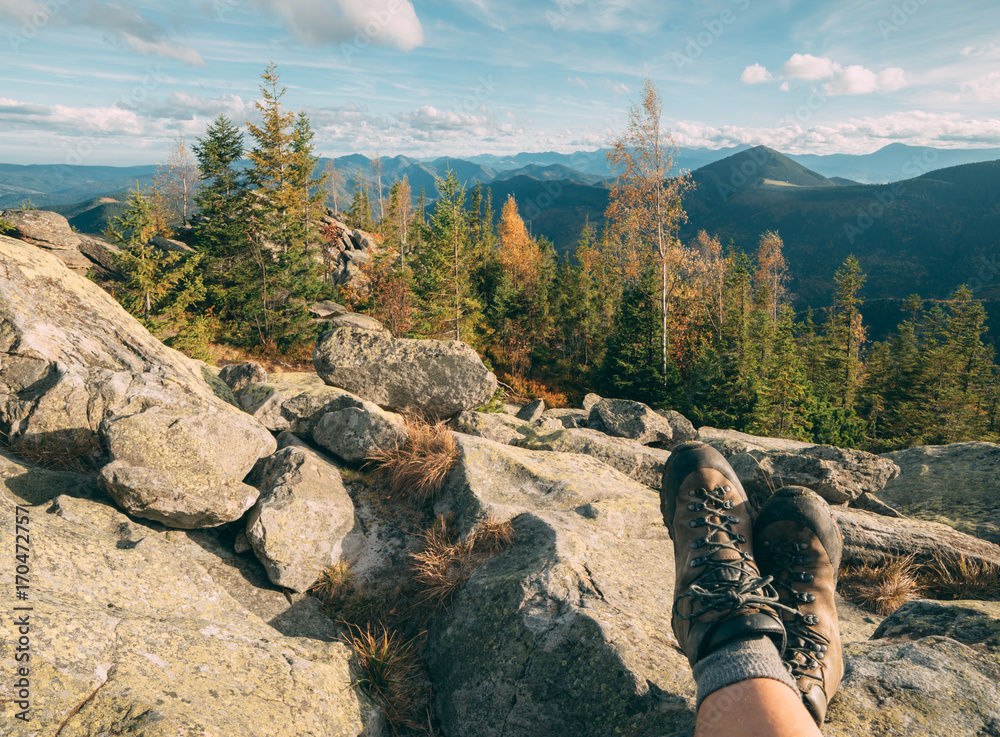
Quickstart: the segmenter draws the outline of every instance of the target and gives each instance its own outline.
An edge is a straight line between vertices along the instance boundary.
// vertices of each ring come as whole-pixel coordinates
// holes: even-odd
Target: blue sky
[[[310,116],[321,156],[355,153],[424,157],[555,150],[565,152],[598,149],[623,128],[626,111],[647,76],[659,87],[664,103],[664,123],[681,146],[717,147],[763,143],[788,153],[867,153],[893,142],[961,148],[1000,147],[1000,7],[992,0],[309,0],[0,0],[0,162],[131,165],[159,161],[179,135],[191,143],[220,112],[240,123],[254,119],[260,72],[273,60],[288,91],[283,103]]]

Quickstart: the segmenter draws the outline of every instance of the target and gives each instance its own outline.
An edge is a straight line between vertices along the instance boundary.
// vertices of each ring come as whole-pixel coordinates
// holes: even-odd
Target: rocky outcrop
[[[634,441],[609,436],[594,430],[584,429],[562,429],[550,434],[541,435],[533,434],[519,440],[516,444],[527,449],[583,454],[591,456],[618,470],[628,477],[656,490],[661,486],[663,472],[671,452],[642,445]]]
[[[944,524],[1000,545],[1000,445],[984,442],[969,442],[940,446],[926,446],[888,453],[882,456],[899,466],[900,474],[879,492],[878,497],[909,516]]]
[[[286,602],[274,617],[276,624],[298,636],[285,636],[248,609],[230,590],[252,588],[237,574],[221,585],[214,576],[234,570],[180,533],[138,523],[114,509],[95,487],[94,478],[32,468],[0,455],[0,513],[5,518],[26,517],[31,539],[28,627],[31,644],[30,679],[31,697],[30,721],[24,724],[13,718],[19,710],[13,677],[0,681],[0,719],[17,735],[63,735],[129,734],[162,737],[184,734],[211,734],[217,737],[298,737],[305,734],[357,737],[371,721],[372,707],[351,688],[350,652],[343,644],[306,637],[295,625],[304,620]],[[0,543],[13,551],[15,530],[12,524],[0,531]],[[278,591],[269,591],[275,607],[286,598]]]
[[[309,588],[324,568],[341,561],[345,553],[351,554],[351,542],[348,538],[355,526],[354,506],[343,485],[339,469],[316,453],[296,444],[283,448],[262,462],[258,472],[261,495],[247,518],[246,537],[273,583],[301,592]],[[355,544],[360,543],[355,534]]]
[[[121,279],[123,275],[116,260],[123,252],[120,248],[99,237],[93,236],[80,236],[80,242],[78,249],[84,256],[92,262],[90,267],[94,270],[96,277],[102,279]]]
[[[42,210],[0,210],[0,217],[11,223],[14,229],[9,235],[47,250],[76,250],[80,243],[80,236],[72,230],[66,218],[58,213]]]
[[[788,452],[815,447],[815,444],[799,441],[750,435],[734,430],[727,430],[703,426],[697,430],[697,438],[713,446],[728,459],[753,450],[758,450],[766,452]]]
[[[657,494],[595,459],[584,455],[523,450],[459,435],[460,457],[435,510],[455,512],[464,527],[486,512],[513,521],[517,536],[514,548],[484,565],[432,624],[428,641],[431,676],[437,698],[437,711],[446,734],[478,735],[608,735],[618,731],[629,734],[671,734],[693,726],[693,686],[684,657],[677,651],[670,629],[670,607],[662,602],[673,584],[671,545],[658,515]]]
[[[249,384],[238,392],[236,396],[240,407],[273,432],[290,431],[301,437],[310,437],[313,429],[331,404],[346,397],[354,398],[349,392],[323,384],[315,375],[295,374],[283,374],[272,377],[272,382]]]
[[[331,329],[341,327],[353,328],[378,332],[386,331],[386,328],[376,319],[366,315],[351,312],[347,312],[338,315],[334,315],[326,319],[329,324]]]
[[[457,413],[484,405],[495,393],[497,385],[495,376],[487,370],[474,350],[466,344],[456,341],[397,339],[388,334],[350,328],[338,328],[322,334],[313,353],[313,360],[318,373],[327,384],[345,389],[384,408],[397,411],[415,410],[432,417],[447,418]]]
[[[149,245],[153,246],[162,251],[169,253],[175,252],[178,253],[193,253],[194,249],[190,246],[180,241],[160,236],[153,236],[149,241]]]
[[[18,296],[0,301],[0,428],[15,444],[65,443],[68,449],[99,465],[110,458],[114,467],[103,475],[107,488],[139,515],[142,508],[159,518],[177,511],[185,526],[229,518],[241,505],[254,502],[240,482],[255,459],[273,452],[274,442],[264,427],[235,407],[231,391],[206,366],[164,346],[95,284],[71,272],[51,254],[22,242],[0,236],[0,294]],[[215,483],[226,487],[222,507],[210,510],[203,507]],[[167,416],[180,422],[174,429],[161,420]]]
[[[870,641],[849,643],[844,650],[848,668],[838,696],[832,701],[823,733],[829,737],[855,737],[862,734],[876,734],[891,737],[974,735],[996,734],[1000,717],[1000,604],[968,601],[944,602],[917,601],[906,604],[882,622]]]
[[[540,418],[547,408],[543,399],[538,399],[523,406],[516,415],[516,419],[526,423],[530,423]]]
[[[570,408],[555,408],[546,410],[541,414],[541,419],[550,420],[557,422],[565,428],[586,428],[589,416],[589,411]]]
[[[373,451],[403,446],[409,437],[404,421],[400,416],[385,412],[375,405],[346,394],[342,400],[330,404],[312,432],[312,437],[315,442],[341,459],[351,463],[358,463],[368,458]]]
[[[800,449],[767,451],[752,450],[733,456],[728,459],[748,494],[757,499],[764,499],[776,488],[786,485],[799,485],[811,488],[832,504],[845,504],[865,494],[879,491],[900,472],[892,461],[866,452],[825,445],[816,445]]]

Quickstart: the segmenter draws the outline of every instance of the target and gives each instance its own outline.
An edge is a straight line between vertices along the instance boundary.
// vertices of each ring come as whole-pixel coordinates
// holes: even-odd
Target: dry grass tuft
[[[441,490],[449,472],[458,458],[458,450],[454,435],[442,423],[430,424],[413,417],[408,417],[406,422],[409,438],[406,443],[389,448],[373,450],[366,460],[382,469],[389,477],[392,493],[411,497],[419,501],[433,500]]]
[[[19,438],[9,445],[13,453],[24,460],[41,467],[81,473],[93,473],[101,464],[102,450],[95,433],[83,428]]]
[[[347,629],[343,637],[354,653],[359,674],[353,685],[358,687],[383,710],[387,719],[394,728],[402,727],[416,729],[421,729],[419,705],[421,701],[421,668],[417,655],[417,638],[404,640],[381,625],[360,627],[345,622]]]
[[[462,540],[448,524],[444,517],[439,516],[430,529],[422,535],[423,544],[421,552],[412,554],[414,578],[420,588],[419,602],[434,609],[441,606],[468,581],[472,574],[488,560],[512,546],[515,532],[509,521],[501,522],[491,516],[479,524]]]
[[[920,580],[927,592],[935,598],[952,600],[969,599],[997,600],[1000,596],[1000,566],[978,561],[969,560],[963,555],[947,558],[937,554],[934,560],[920,571]]]
[[[511,401],[523,404],[542,398],[548,408],[570,407],[569,399],[566,394],[536,380],[524,379],[510,374],[502,373],[498,377],[501,383],[509,392]]]
[[[891,614],[908,601],[919,598],[922,589],[913,555],[891,559],[886,563],[879,565],[865,565],[858,567],[847,567],[842,570],[840,576],[840,586],[845,596],[864,608],[883,616]]]
[[[313,594],[328,604],[345,599],[354,589],[353,582],[353,575],[346,563],[340,562],[333,566],[325,567],[316,582],[310,587],[309,592]]]
[[[471,536],[473,539],[475,550],[484,552],[490,556],[496,555],[508,549],[513,545],[515,533],[510,521],[501,521],[490,515],[473,529]]]

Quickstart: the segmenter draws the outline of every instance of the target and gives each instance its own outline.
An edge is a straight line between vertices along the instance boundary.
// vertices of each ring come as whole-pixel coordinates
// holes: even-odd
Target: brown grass
[[[347,627],[343,640],[351,647],[356,661],[358,676],[353,685],[358,687],[383,710],[389,723],[395,728],[400,727],[418,729],[422,727],[420,716],[421,688],[420,684],[421,668],[417,655],[417,638],[404,640],[381,625],[364,628],[345,623]]]
[[[914,555],[894,558],[882,565],[872,565],[866,564],[859,567],[845,567],[840,574],[840,588],[845,596],[864,608],[877,614],[885,616],[895,611],[905,603],[920,597],[922,589],[917,566],[914,562]]]
[[[423,544],[421,552],[411,554],[415,579],[420,588],[419,602],[434,609],[441,607],[466,583],[474,572],[488,560],[513,545],[514,531],[509,522],[500,522],[491,516],[474,527],[464,539],[460,538],[455,530],[451,529],[444,517],[438,517],[433,526],[422,535]]]
[[[430,424],[414,417],[407,417],[408,441],[385,449],[375,449],[365,460],[375,465],[388,475],[392,494],[399,494],[421,501],[433,500],[440,492],[449,472],[458,458],[458,450],[454,435],[442,423]]]
[[[509,400],[522,404],[542,398],[548,408],[562,408],[570,406],[569,399],[566,394],[538,381],[529,379],[523,379],[507,373],[501,373],[498,377],[503,385],[508,389],[511,395]]]
[[[353,580],[353,574],[345,562],[339,562],[333,566],[325,567],[316,581],[309,589],[309,593],[313,594],[328,604],[338,601],[341,601],[354,591]]]
[[[87,429],[80,429],[60,431],[47,434],[19,438],[9,445],[11,451],[20,458],[40,467],[82,473],[92,473],[101,465],[102,449],[95,433]]]
[[[951,600],[966,599],[996,600],[1000,598],[1000,566],[979,561],[968,560],[964,555],[947,558],[937,554],[934,560],[920,571],[920,581],[927,593],[935,598]]]

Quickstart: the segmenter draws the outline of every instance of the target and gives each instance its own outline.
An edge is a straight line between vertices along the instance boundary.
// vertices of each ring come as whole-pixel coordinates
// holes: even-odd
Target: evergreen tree
[[[764,366],[764,377],[758,393],[758,405],[755,411],[757,431],[761,434],[778,437],[810,440],[811,423],[808,417],[811,397],[811,387],[806,375],[805,363],[794,335],[794,312],[790,306],[782,305],[778,312],[773,347]]]
[[[309,119],[301,110],[295,122],[292,145],[291,183],[296,194],[296,209],[301,220],[302,241],[307,251],[318,244],[320,239],[319,224],[325,212],[326,188],[326,172],[318,177],[313,176],[320,158],[315,155],[314,136]]]

